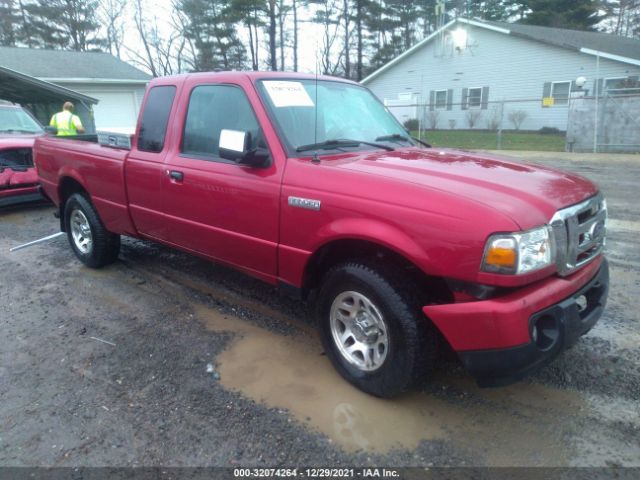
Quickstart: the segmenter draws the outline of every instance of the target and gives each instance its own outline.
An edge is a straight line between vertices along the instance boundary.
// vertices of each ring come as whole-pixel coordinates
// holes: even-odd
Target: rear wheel
[[[117,258],[120,247],[120,236],[109,232],[104,226],[90,200],[82,194],[77,193],[70,196],[65,204],[64,215],[65,227],[70,245],[78,258],[86,265],[93,268],[98,268],[114,262]]]
[[[363,262],[354,262],[339,265],[331,269],[324,277],[318,297],[317,312],[323,345],[328,356],[339,373],[350,382],[365,392],[382,397],[393,397],[411,388],[423,381],[436,360],[437,336],[435,329],[423,315],[410,284],[393,273],[392,269]]]

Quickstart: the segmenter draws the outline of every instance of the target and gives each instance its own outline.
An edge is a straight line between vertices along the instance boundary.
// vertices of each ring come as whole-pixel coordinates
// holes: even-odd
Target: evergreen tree
[[[184,16],[186,21],[184,35],[193,42],[196,52],[196,57],[193,62],[195,71],[205,71],[219,69],[230,70],[244,68],[246,53],[236,31],[237,14],[232,7],[230,0],[178,0],[176,7]]]
[[[599,13],[601,9],[601,2],[598,0],[530,0],[528,4],[530,11],[521,22],[525,24],[579,30],[595,30],[595,26],[603,20],[604,16]]]
[[[19,32],[16,31],[19,19],[17,6],[15,0],[0,0],[0,45],[5,46],[15,46]]]
[[[34,0],[30,3],[25,4],[24,8],[29,15],[28,19],[29,35],[40,46],[48,48],[58,48],[79,51],[86,51],[98,49],[105,41],[98,36],[99,24],[96,19],[96,14],[99,4],[99,0]],[[28,44],[29,40],[25,39]]]
[[[251,69],[258,70],[260,66],[259,59],[259,30],[265,26],[264,18],[267,8],[265,0],[232,0],[230,7],[234,17],[246,27],[248,35],[249,45],[249,49],[251,57]]]

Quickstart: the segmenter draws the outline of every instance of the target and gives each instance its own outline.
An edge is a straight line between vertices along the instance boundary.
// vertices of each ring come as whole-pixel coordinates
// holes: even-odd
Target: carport
[[[7,68],[0,66],[0,99],[19,104],[26,108],[44,125],[48,125],[50,119],[53,114],[61,110],[64,101],[72,101],[75,106],[75,112],[81,119],[87,133],[95,133],[95,125],[92,106],[98,103],[98,100],[69,89],[44,81],[35,78]]]

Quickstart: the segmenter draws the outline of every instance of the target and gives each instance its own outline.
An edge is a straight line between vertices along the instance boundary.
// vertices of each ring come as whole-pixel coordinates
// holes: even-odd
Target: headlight
[[[487,272],[509,274],[520,274],[527,273],[547,267],[555,261],[555,254],[550,226],[543,226],[522,233],[500,234],[492,235],[486,244],[482,266],[482,270]]]

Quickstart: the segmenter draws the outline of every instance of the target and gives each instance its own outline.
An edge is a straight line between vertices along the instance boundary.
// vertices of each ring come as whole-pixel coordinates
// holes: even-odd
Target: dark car
[[[43,198],[39,191],[39,185],[37,173],[33,161],[32,149],[35,137],[44,134],[43,128],[35,118],[20,106],[8,103],[0,103],[0,207],[20,203],[39,200]]]

